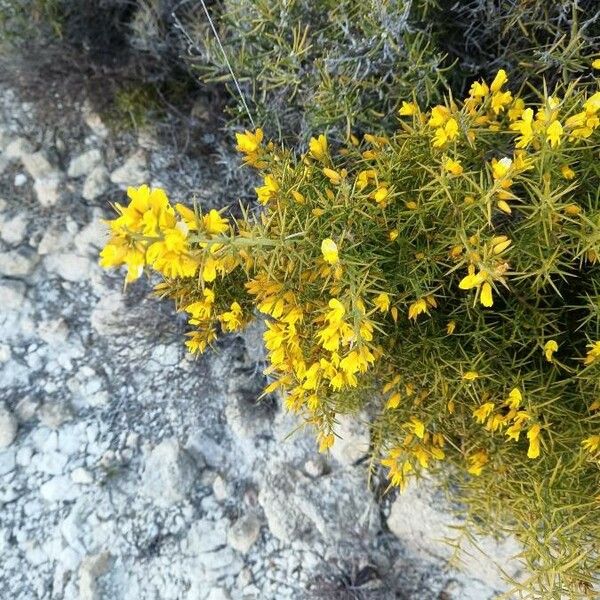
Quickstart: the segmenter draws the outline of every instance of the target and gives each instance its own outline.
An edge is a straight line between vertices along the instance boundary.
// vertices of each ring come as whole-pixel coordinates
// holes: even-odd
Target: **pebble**
[[[75,157],[71,160],[66,174],[71,178],[78,178],[88,174],[94,170],[102,161],[102,153],[97,149],[91,149]]]
[[[25,295],[25,286],[22,282],[16,281],[6,281],[4,282],[0,282],[0,305],[3,310],[19,310],[22,306]]]
[[[242,516],[233,524],[228,533],[228,542],[232,548],[243,554],[247,553],[257,540],[260,532],[260,521],[256,514],[251,513]]]
[[[0,448],[6,448],[13,443],[17,435],[18,423],[16,418],[4,403],[0,403]]]
[[[23,213],[16,215],[11,219],[3,222],[0,228],[0,233],[3,240],[10,245],[17,245],[23,241],[27,227],[28,221]]]
[[[5,147],[4,152],[4,157],[10,160],[20,159],[24,156],[32,153],[33,148],[29,141],[20,137],[13,140]]]
[[[22,154],[20,158],[26,170],[35,181],[43,180],[51,176],[56,176],[54,169],[46,157],[41,151],[29,154]]]
[[[87,485],[92,484],[94,481],[93,475],[86,468],[81,467],[74,469],[71,473],[71,477],[72,481],[78,484]]]
[[[67,501],[76,499],[79,494],[77,487],[69,476],[65,475],[57,475],[41,485],[40,490],[40,494],[43,499],[49,502],[56,502]]]
[[[40,179],[34,181],[34,188],[38,201],[42,207],[47,207],[54,206],[58,201],[60,197],[60,187],[61,179],[59,175],[52,174]]]
[[[228,492],[227,485],[225,481],[220,475],[216,475],[212,484],[213,493],[217,501],[222,502],[228,498]]]
[[[14,186],[17,187],[21,187],[27,183],[27,177],[24,173],[19,173],[15,175],[14,182]]]
[[[143,184],[148,180],[149,176],[147,169],[147,161],[145,152],[140,149],[129,156],[122,165],[113,171],[110,175],[110,179],[114,184],[119,185],[123,190],[130,186],[135,186]]]
[[[9,277],[23,278],[30,274],[33,270],[37,262],[38,258],[36,255],[29,251],[20,251],[15,250],[11,251],[0,253],[0,274]]]
[[[45,261],[46,268],[51,272],[57,273],[62,279],[72,282],[80,282],[89,279],[91,272],[95,267],[88,257],[79,256],[73,253],[63,253],[61,254],[50,254]]]

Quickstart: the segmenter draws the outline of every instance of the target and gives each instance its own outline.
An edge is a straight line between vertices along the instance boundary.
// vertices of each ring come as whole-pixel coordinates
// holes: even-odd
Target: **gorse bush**
[[[155,291],[188,315],[191,329],[187,345],[191,352],[204,352],[221,332],[238,331],[258,314],[264,319],[270,381],[264,393],[281,392],[286,405],[314,428],[321,451],[335,444],[336,416],[361,410],[371,414],[373,466],[383,464],[392,486],[404,487],[410,478],[431,470],[463,504],[473,524],[488,530],[513,533],[522,543],[530,574],[523,587],[551,598],[584,596],[598,581],[600,426],[600,172],[599,160],[600,91],[579,83],[540,93],[536,102],[527,102],[510,92],[506,73],[500,70],[492,81],[475,81],[463,103],[450,98],[429,110],[408,99],[400,105],[397,129],[392,135],[351,135],[347,144],[333,145],[324,134],[312,138],[303,155],[266,141],[261,129],[236,136],[245,164],[259,171],[264,183],[255,190],[262,209],[243,208],[242,219],[170,203],[163,189],[130,188],[128,206],[116,205],[117,218],[109,222],[112,236],[100,256],[103,267],[127,266],[127,281],[134,281],[146,268],[163,276]]]
[[[265,124],[267,133],[292,143],[324,128],[337,137],[353,127],[368,131],[393,129],[393,114],[401,100],[413,97],[426,104],[437,100],[445,83],[461,98],[471,80],[502,68],[510,70],[516,88],[527,82],[538,90],[543,78],[552,85],[589,72],[590,55],[600,43],[600,12],[596,0],[564,0],[557,2],[534,2],[526,0],[404,0],[332,1],[224,0],[210,5],[220,41],[257,123]],[[188,14],[185,23],[198,55],[191,59],[203,80],[226,82],[233,99],[231,112],[245,123],[247,119],[223,52],[200,7]]]
[[[430,45],[427,24],[417,24],[412,17],[414,10],[412,0],[388,2],[384,0],[290,0],[226,0],[214,4],[212,12],[218,33],[217,41],[200,8],[185,20],[191,38],[196,41],[199,55],[192,61],[202,78],[209,81],[226,81],[233,97],[239,100],[220,42],[258,123],[265,123],[268,133],[291,141],[317,130],[330,129],[340,134],[348,133],[353,126],[371,129],[371,123],[390,124],[389,117],[402,100],[415,95],[423,101],[437,99],[444,80],[443,55]],[[246,118],[237,102],[231,108],[234,114]]]

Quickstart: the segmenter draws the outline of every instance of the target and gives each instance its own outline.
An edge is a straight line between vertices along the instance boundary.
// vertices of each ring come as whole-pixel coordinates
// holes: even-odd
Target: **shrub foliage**
[[[391,485],[403,487],[410,478],[432,470],[465,505],[473,524],[518,536],[531,574],[524,588],[543,590],[544,598],[583,594],[598,582],[600,419],[600,173],[599,162],[600,91],[580,83],[562,86],[530,103],[511,93],[503,69],[490,81],[475,81],[463,103],[449,99],[427,111],[413,100],[401,103],[396,131],[388,136],[368,134],[334,146],[324,134],[310,139],[308,151],[299,154],[264,140],[262,129],[236,135],[245,164],[259,171],[264,183],[256,189],[260,210],[243,207],[243,219],[170,203],[163,189],[129,189],[130,204],[116,207],[119,216],[109,224],[113,235],[101,255],[104,267],[127,265],[129,282],[149,268],[164,277],[156,289],[190,317],[189,350],[202,353],[221,332],[239,331],[257,313],[265,320],[270,382],[265,393],[282,392],[286,406],[314,427],[321,451],[335,443],[336,416],[365,409],[372,417],[373,462],[386,468]]]

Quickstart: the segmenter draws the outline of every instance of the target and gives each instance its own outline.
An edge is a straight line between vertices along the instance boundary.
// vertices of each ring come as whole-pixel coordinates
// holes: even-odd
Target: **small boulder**
[[[142,478],[142,488],[146,496],[152,499],[156,505],[166,507],[185,500],[193,487],[196,471],[193,460],[181,447],[176,439],[165,439],[151,451],[146,461],[145,469]]]

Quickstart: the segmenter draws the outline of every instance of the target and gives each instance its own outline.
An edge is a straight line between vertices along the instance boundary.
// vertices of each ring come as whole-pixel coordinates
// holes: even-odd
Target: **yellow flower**
[[[475,371],[467,371],[462,377],[463,380],[467,381],[471,381],[475,380],[479,377],[479,373]]]
[[[439,105],[432,108],[430,118],[428,122],[428,126],[435,128],[442,127],[450,117],[450,110],[446,107],[442,105]]]
[[[258,198],[261,204],[265,205],[271,198],[279,189],[279,185],[273,176],[267,173],[264,178],[264,185],[256,188],[255,189]]]
[[[409,102],[403,101],[398,113],[401,116],[412,116],[418,112],[418,106],[413,102]]]
[[[596,454],[600,449],[600,435],[592,435],[583,440],[582,443],[583,448],[590,454]]]
[[[534,459],[539,457],[540,453],[540,434],[541,428],[539,424],[533,424],[529,429],[527,433],[527,437],[529,440],[529,446],[527,455],[529,459]]]
[[[600,69],[600,58],[596,59],[595,58],[592,62],[592,65],[591,65],[593,69]]]
[[[561,166],[561,173],[565,179],[570,180],[574,179],[576,175],[574,171],[567,165],[566,164]]]
[[[453,175],[457,176],[463,173],[463,168],[460,163],[460,160],[454,160],[450,158],[446,157],[443,162],[443,166],[445,170]]]
[[[591,364],[600,358],[600,341],[597,341],[587,347],[589,348],[584,363],[586,366]]]
[[[218,317],[222,324],[225,331],[232,332],[239,330],[242,324],[242,311],[241,307],[237,302],[233,302],[230,307],[230,311],[223,313]]]
[[[213,282],[216,278],[217,273],[216,269],[217,265],[217,261],[212,257],[210,256],[205,259],[202,275],[203,280],[208,283]]]
[[[328,143],[327,139],[325,135],[321,134],[316,138],[312,137],[309,142],[310,154],[315,158],[320,161],[324,161],[327,157],[328,153]]]
[[[323,453],[332,447],[335,441],[335,437],[333,433],[323,435],[322,433],[319,437],[319,452]]]
[[[516,121],[509,126],[511,130],[520,133],[520,135],[517,139],[516,148],[525,148],[530,144],[533,138],[533,110],[530,108],[526,108],[521,115],[521,119]]]
[[[473,416],[479,424],[483,424],[487,418],[492,412],[495,406],[493,402],[487,402],[482,405],[478,408],[473,410]]]
[[[411,423],[407,423],[407,427],[412,430],[412,431],[419,439],[423,439],[425,432],[425,427],[422,421],[415,417],[411,417],[410,422]]]
[[[554,148],[560,145],[561,139],[560,139],[563,132],[563,128],[561,124],[558,120],[554,120],[546,129],[546,139],[552,148]]]
[[[427,302],[425,298],[421,298],[416,301],[409,306],[408,318],[416,321],[418,316],[423,313],[428,313],[428,306]]]
[[[382,312],[385,313],[389,311],[390,305],[390,299],[388,294],[384,292],[379,294],[374,301],[375,306]]]
[[[339,263],[339,254],[337,246],[335,242],[331,238],[327,238],[322,241],[321,247],[321,251],[323,255],[324,260],[329,264],[333,265]]]
[[[398,238],[399,234],[399,232],[397,229],[393,229],[388,232],[388,237],[390,241],[394,241]]]
[[[203,220],[203,224],[205,229],[207,233],[212,234],[218,234],[226,232],[229,228],[228,221],[226,218],[221,217],[218,211],[214,209],[211,209],[208,214],[204,215]]]
[[[303,194],[296,190],[292,190],[291,193],[295,201],[299,204],[305,204],[306,200]]]
[[[336,171],[329,168],[324,168],[323,171],[324,175],[330,180],[332,184],[337,185],[341,183],[344,173],[339,173]]]
[[[386,404],[386,409],[394,409],[398,407],[400,403],[401,399],[401,395],[398,391],[389,398]]]
[[[504,110],[505,106],[511,103],[513,99],[510,90],[505,92],[497,92],[492,95],[492,101],[491,103],[494,114],[498,114]]]
[[[497,236],[492,239],[491,243],[492,247],[492,251],[494,255],[498,255],[505,251],[513,242],[506,236]]]
[[[523,113],[525,109],[525,104],[523,98],[516,98],[513,103],[511,107],[508,111],[508,116],[510,121],[513,122],[520,118]]]
[[[471,86],[469,93],[471,97],[476,98],[482,98],[486,96],[489,92],[489,88],[485,82],[486,81],[480,82],[474,82]]]
[[[509,394],[506,404],[512,409],[518,409],[522,401],[522,396],[521,391],[517,388],[513,388]]]
[[[456,326],[456,322],[453,320],[452,320],[447,323],[446,330],[448,335],[452,335],[454,333]]]
[[[554,340],[548,340],[544,346],[544,351],[547,362],[553,362],[553,355],[558,349],[558,343]]]
[[[500,69],[497,73],[490,87],[492,93],[499,92],[502,87],[508,80],[507,74],[504,69]]]
[[[492,174],[494,179],[497,180],[502,179],[507,176],[512,166],[513,162],[509,157],[503,157],[501,160],[492,160]]]
[[[182,218],[189,231],[194,231],[198,229],[198,223],[196,215],[194,211],[187,207],[179,203],[175,205],[176,211]]]
[[[499,209],[503,212],[507,214],[511,214],[512,210],[508,204],[505,200],[498,200],[497,205]]]
[[[485,281],[481,288],[480,301],[482,305],[486,307],[490,307],[493,305],[492,288],[489,282]]]
[[[480,272],[476,274],[474,267],[470,264],[468,271],[468,275],[463,278],[459,283],[459,288],[465,290],[471,289],[480,285],[484,280],[483,274]]]
[[[485,451],[479,451],[467,457],[468,467],[467,471],[471,474],[478,476],[482,473],[483,468],[489,461],[489,457]]]
[[[235,149],[245,154],[251,154],[257,151],[263,139],[264,135],[262,129],[259,128],[253,133],[247,130],[243,133],[236,133],[237,145]]]
[[[376,189],[370,196],[380,205],[384,205],[387,198],[389,194],[389,190],[386,186],[381,186]]]

